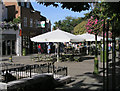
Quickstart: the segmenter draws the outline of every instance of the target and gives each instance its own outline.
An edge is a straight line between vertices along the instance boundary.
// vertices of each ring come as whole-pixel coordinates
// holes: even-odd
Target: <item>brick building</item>
[[[37,43],[34,43],[30,41],[30,38],[35,36],[38,35],[42,34],[46,32],[51,31],[51,25],[50,21],[48,22],[46,18],[47,17],[42,16],[39,11],[35,11],[33,7],[32,6],[31,2],[18,2],[16,1],[18,0],[14,0],[17,2],[9,2],[5,2],[5,0],[3,0],[3,2],[7,8],[8,10],[8,19],[6,20],[11,21],[15,18],[21,17],[20,18],[21,22],[20,22],[19,26],[20,24],[19,29],[20,27],[19,31],[20,30],[19,32],[21,33],[21,38],[22,42],[21,40],[22,44],[21,42],[22,47],[21,45],[22,49],[21,47],[22,50],[20,50],[23,55],[25,54],[29,54],[37,52]],[[41,22],[44,22],[45,23],[45,27],[41,27]]]

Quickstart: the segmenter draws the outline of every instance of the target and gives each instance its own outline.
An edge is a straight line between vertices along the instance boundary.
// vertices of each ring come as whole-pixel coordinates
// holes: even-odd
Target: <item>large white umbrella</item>
[[[48,32],[34,37],[30,39],[32,40],[30,41],[39,42],[79,42],[84,41],[84,39],[82,38],[78,38],[73,34],[66,32],[58,29],[51,32]],[[57,56],[57,62],[59,60],[59,56],[58,54]],[[57,50],[57,55],[58,53],[58,52]],[[59,47],[59,43],[58,44]],[[60,48],[58,48],[58,49],[59,49]]]
[[[77,35],[78,39],[80,37],[81,39],[81,37],[85,39],[87,41],[95,41],[95,35],[93,34],[85,33],[81,35]],[[104,38],[100,36],[99,36],[97,36],[97,41],[102,41],[100,40]]]
[[[87,41],[95,41],[95,35],[93,34],[85,33],[81,35],[75,35],[79,38],[80,37],[81,39],[81,37],[85,39]],[[99,36],[97,36],[97,41],[102,41],[100,40],[104,38],[100,36]],[[87,55],[88,53],[88,46],[87,48]]]
[[[58,29],[51,32],[48,32],[34,37],[30,39],[32,40],[30,41],[39,42],[80,42],[85,40],[82,38],[78,38],[73,34],[66,32]]]

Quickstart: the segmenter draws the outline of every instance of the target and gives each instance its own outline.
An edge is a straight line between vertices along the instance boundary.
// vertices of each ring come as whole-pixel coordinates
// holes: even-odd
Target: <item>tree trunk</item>
[[[97,34],[95,34],[95,45],[96,45],[95,49],[95,53],[94,64],[94,72],[92,73],[97,74],[98,74],[98,64],[97,51]]]

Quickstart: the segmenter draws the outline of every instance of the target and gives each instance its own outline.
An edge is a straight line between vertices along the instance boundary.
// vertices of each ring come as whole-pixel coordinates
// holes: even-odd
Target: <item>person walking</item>
[[[38,46],[38,54],[41,54],[41,49],[42,51],[40,43]]]
[[[50,44],[48,44],[48,49],[47,50],[48,54],[50,54],[50,50],[51,50]]]
[[[108,44],[109,51],[111,51],[111,43]]]

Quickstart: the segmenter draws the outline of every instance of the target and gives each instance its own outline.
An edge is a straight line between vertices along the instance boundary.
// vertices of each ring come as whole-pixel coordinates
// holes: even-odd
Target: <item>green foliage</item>
[[[116,36],[119,36],[120,33],[118,33],[120,28],[119,29],[120,15],[120,2],[102,2],[100,3],[93,3],[94,7],[95,5],[94,10],[89,13],[85,14],[85,19],[87,19],[94,15],[94,17],[96,17],[99,21],[99,17],[101,19],[105,18],[103,19],[107,19],[109,16],[111,21],[115,20],[114,21],[117,23],[115,24],[116,26],[115,32]],[[46,6],[46,7],[52,5],[55,7],[56,7],[60,6],[58,4],[60,3],[61,4],[61,8],[65,9],[63,8],[65,8],[75,12],[81,12],[83,10],[89,10],[90,8],[90,3],[86,2],[41,2],[38,0],[36,0],[37,2]],[[60,26],[63,27],[61,28],[67,31],[70,29],[70,30],[69,32],[73,29],[71,28],[70,28],[71,26],[68,24],[67,23],[65,27],[65,24]],[[67,30],[67,27],[69,27],[69,28]]]
[[[111,32],[112,28],[112,24],[114,20],[115,24],[115,28],[114,30],[115,32],[115,36],[120,36],[120,30],[119,32],[120,28],[120,2],[103,2],[99,3],[94,3],[94,9],[89,13],[85,14],[85,19],[87,19],[91,17],[89,16],[93,16],[93,17],[98,19],[98,20],[102,19],[100,20],[105,19],[105,22],[109,16],[110,20],[109,18],[110,22],[109,26],[110,24],[109,29]],[[102,23],[100,24],[99,22],[100,26]],[[102,30],[102,28],[99,29]]]
[[[16,18],[14,18],[13,21],[14,24],[16,24],[20,23],[21,19],[20,21],[20,17]]]
[[[56,25],[52,27],[54,28],[53,29],[59,28],[60,29],[64,31],[69,32],[71,33],[74,29],[75,26],[80,23],[83,19],[81,18],[76,18],[69,16],[67,17],[63,20],[58,20],[60,21],[53,23]]]
[[[73,33],[76,35],[86,33],[86,28],[85,27],[87,23],[88,22],[84,20],[84,21],[81,22],[81,23],[74,27],[74,29]]]
[[[84,10],[89,10],[90,4],[89,6],[88,2],[57,2],[59,3],[53,2],[42,2],[38,0],[35,0],[40,4],[42,4],[46,6],[46,7],[52,5],[55,7],[56,7],[60,6],[58,4],[60,3],[61,4],[61,8],[65,9],[64,8],[71,10],[71,11],[80,12]]]

